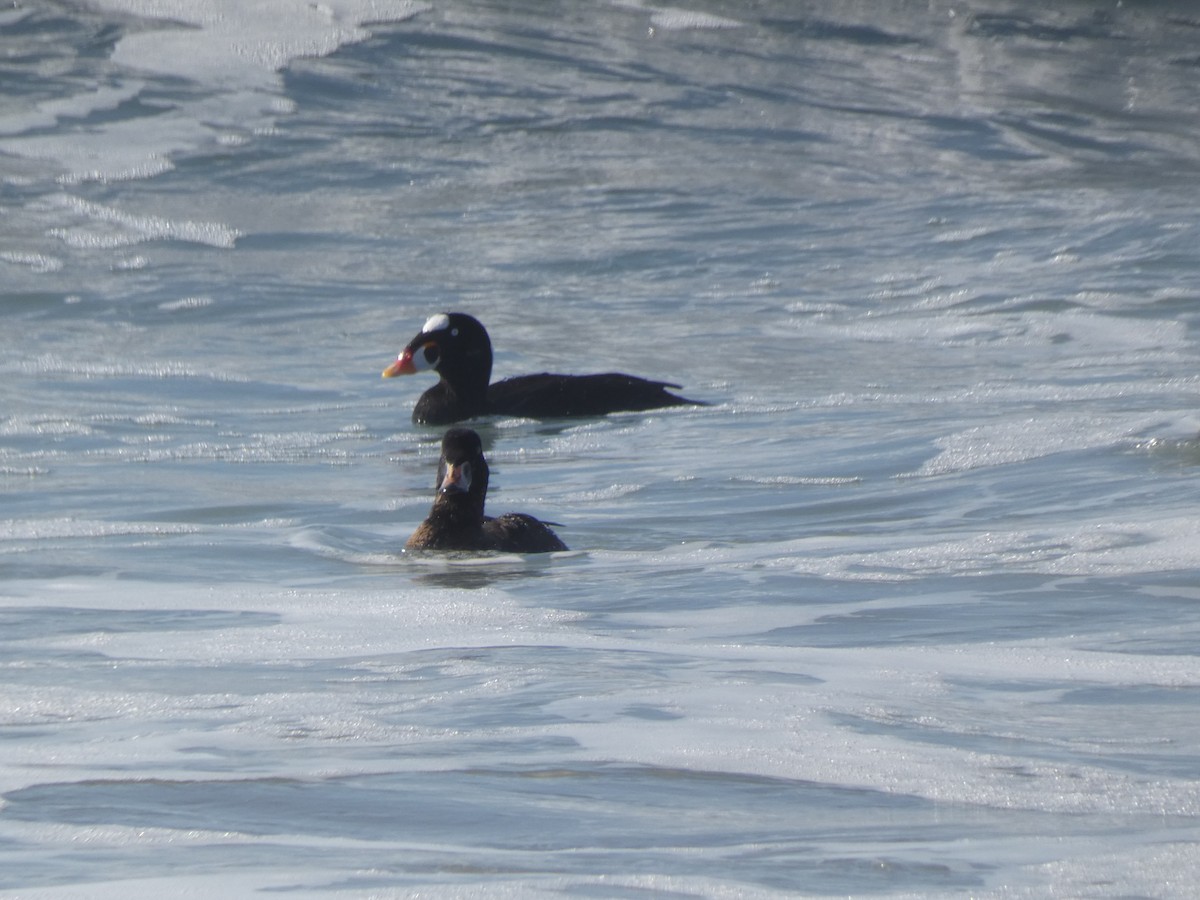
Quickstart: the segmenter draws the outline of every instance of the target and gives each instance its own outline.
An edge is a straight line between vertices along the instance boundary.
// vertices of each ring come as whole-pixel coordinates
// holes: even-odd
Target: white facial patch
[[[443,312],[430,317],[421,329],[422,334],[445,329],[449,326],[449,316]]]
[[[472,478],[472,469],[469,461],[457,464],[445,464],[442,479],[438,489],[442,493],[449,493],[454,491],[469,492]]]

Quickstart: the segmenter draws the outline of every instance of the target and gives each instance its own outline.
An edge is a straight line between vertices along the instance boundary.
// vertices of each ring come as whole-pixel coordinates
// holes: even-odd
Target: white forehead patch
[[[430,317],[425,323],[421,330],[422,334],[445,329],[449,326],[449,316],[443,312]]]

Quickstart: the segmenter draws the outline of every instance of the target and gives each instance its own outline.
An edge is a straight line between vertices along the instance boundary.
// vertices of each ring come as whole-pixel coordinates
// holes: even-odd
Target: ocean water
[[[0,12],[0,897],[1192,897],[1200,871],[1200,15],[1187,3],[870,2],[502,2],[43,0]],[[623,371],[675,381],[708,406],[580,421],[481,420],[494,478],[488,508],[550,518],[572,551],[548,556],[410,559],[400,549],[430,504],[440,431],[409,423],[424,376],[384,381],[378,374],[432,312],[473,311],[493,332],[497,373]]]

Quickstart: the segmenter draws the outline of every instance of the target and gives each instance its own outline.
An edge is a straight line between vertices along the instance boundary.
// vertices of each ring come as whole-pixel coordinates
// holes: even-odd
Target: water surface
[[[1200,707],[1197,470],[1198,20],[1184,4],[828,4],[466,3],[192,4],[102,2],[19,5],[0,14],[0,304],[5,320],[0,358],[0,894],[25,897],[291,894],[295,896],[1188,896],[1200,870]],[[424,377],[381,381],[379,372],[431,313],[452,308],[479,315],[496,341],[496,375],[620,370],[673,381],[710,406],[582,421],[477,421],[493,467],[490,511],[525,511],[556,521],[572,552],[532,558],[408,559],[399,548],[429,507],[440,433],[408,420]]]

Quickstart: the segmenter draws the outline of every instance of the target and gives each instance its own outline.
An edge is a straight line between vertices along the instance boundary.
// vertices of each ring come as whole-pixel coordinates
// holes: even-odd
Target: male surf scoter
[[[444,434],[437,478],[435,498],[429,515],[406,542],[406,548],[411,550],[496,551],[515,553],[535,553],[568,550],[566,546],[545,523],[524,513],[510,513],[494,518],[485,516],[484,511],[489,475],[489,470],[478,433],[468,428],[452,428]]]
[[[618,373],[584,375],[536,374],[512,377],[489,385],[493,359],[490,339],[482,323],[465,313],[441,313],[430,317],[418,335],[404,348],[397,360],[382,373],[385,378],[433,369],[440,377],[439,383],[425,392],[415,405],[412,418],[416,424],[442,425],[490,414],[535,418],[598,416],[620,411],[641,411],[681,405],[704,405],[668,392],[667,388],[679,389],[679,385]]]

